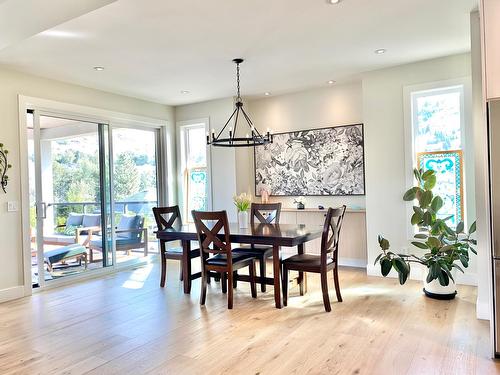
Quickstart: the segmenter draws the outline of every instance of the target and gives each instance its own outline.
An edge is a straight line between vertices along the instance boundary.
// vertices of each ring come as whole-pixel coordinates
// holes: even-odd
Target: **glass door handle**
[[[40,202],[36,207],[36,214],[37,218],[46,219],[47,207],[46,203],[44,202]]]

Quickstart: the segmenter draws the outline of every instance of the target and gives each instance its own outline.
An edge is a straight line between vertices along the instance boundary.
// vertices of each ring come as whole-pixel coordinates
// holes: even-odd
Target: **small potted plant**
[[[424,255],[404,254],[399,254],[389,251],[389,241],[381,236],[377,240],[382,251],[376,259],[374,264],[379,263],[381,267],[381,273],[385,278],[393,268],[398,274],[400,284],[403,285],[407,280],[410,273],[410,265],[415,262],[428,268],[424,281],[424,292],[428,297],[440,299],[453,299],[456,294],[454,274],[456,270],[464,272],[462,268],[468,268],[470,252],[477,254],[474,247],[478,242],[470,236],[476,231],[476,222],[472,223],[467,233],[464,229],[464,222],[459,222],[453,230],[447,223],[453,216],[443,218],[438,214],[443,205],[443,199],[432,191],[436,184],[436,173],[432,170],[426,171],[415,169],[414,174],[417,184],[406,192],[403,197],[404,201],[411,202],[417,200],[419,206],[413,206],[413,213],[411,219],[411,225],[418,225],[419,231],[414,237],[415,241],[411,242],[414,246],[425,251]]]
[[[297,209],[301,210],[305,209],[305,198],[302,196],[301,196],[297,198],[296,197],[293,203],[297,205]]]
[[[248,211],[250,207],[252,200],[251,194],[243,193],[235,196],[233,198],[234,203],[237,208],[238,212],[238,218],[239,228],[243,229],[248,228]]]

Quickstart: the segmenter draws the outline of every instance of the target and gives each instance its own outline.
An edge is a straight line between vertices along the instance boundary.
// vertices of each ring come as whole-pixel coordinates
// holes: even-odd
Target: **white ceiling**
[[[400,64],[469,51],[469,13],[477,4],[477,0],[345,0],[336,5],[330,5],[324,0],[139,0],[118,0],[56,26],[51,31],[63,32],[64,37],[41,33],[0,50],[0,63],[15,69],[60,80],[162,103],[175,105],[231,96],[235,91],[233,57],[242,57],[247,60],[242,66],[242,96],[262,95],[266,90],[276,94],[323,86],[331,79],[339,81],[351,80],[363,72]],[[386,47],[387,54],[375,55],[373,50]],[[94,71],[93,66],[105,66],[105,71]],[[181,94],[181,90],[189,90],[190,94]]]

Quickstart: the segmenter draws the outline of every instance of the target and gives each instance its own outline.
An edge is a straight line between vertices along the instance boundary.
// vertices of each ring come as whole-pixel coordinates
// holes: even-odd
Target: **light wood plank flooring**
[[[422,296],[420,282],[410,282],[404,287],[397,285],[396,280],[367,277],[364,270],[345,268],[339,270],[344,303],[334,302],[333,286],[331,291],[332,313],[324,313],[318,278],[309,274],[309,290],[307,296],[299,297],[297,288],[291,288],[288,308],[275,310],[272,286],[265,295],[259,292],[257,301],[251,299],[247,284],[241,282],[235,295],[234,311],[227,310],[225,296],[220,291],[220,284],[212,282],[208,292],[206,308],[198,306],[199,281],[194,281],[192,295],[183,295],[176,262],[169,262],[167,288],[158,288],[159,272],[157,264],[41,293],[30,297],[0,305],[0,374],[317,374],[500,374],[500,365],[489,359],[489,323],[475,319],[476,289],[471,287],[459,287],[459,298],[453,301],[434,301]]]

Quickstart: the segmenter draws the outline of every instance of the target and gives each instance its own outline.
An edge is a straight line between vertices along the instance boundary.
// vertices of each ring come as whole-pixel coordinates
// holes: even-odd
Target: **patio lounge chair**
[[[141,215],[123,215],[120,219],[119,223],[115,230],[116,238],[116,251],[126,251],[128,255],[131,250],[144,248],[144,256],[148,256],[148,232],[147,228],[144,228],[144,217]],[[102,237],[94,235],[88,245],[90,260],[91,263],[93,260],[93,252],[94,250],[102,252]],[[109,247],[111,247],[111,238],[108,238]],[[108,236],[110,236],[110,231],[108,231]]]
[[[49,271],[52,272],[54,263],[59,263],[71,258],[75,258],[81,263],[83,258],[86,270],[87,266],[87,254],[85,246],[78,244],[70,244],[72,245],[65,246],[52,250],[44,252],[45,261],[48,265]]]
[[[82,243],[85,247],[92,238],[92,234],[101,231],[101,214],[84,214],[70,213],[65,224],[56,226],[56,230],[60,229],[71,228],[71,232],[74,228],[74,234],[62,233],[56,233],[48,235],[44,235],[44,244],[49,245],[59,245],[64,246],[72,244],[79,243],[82,235],[86,235],[88,237]]]

